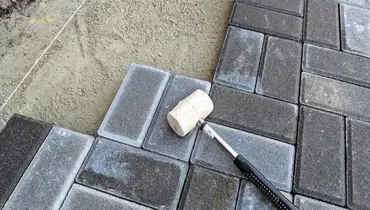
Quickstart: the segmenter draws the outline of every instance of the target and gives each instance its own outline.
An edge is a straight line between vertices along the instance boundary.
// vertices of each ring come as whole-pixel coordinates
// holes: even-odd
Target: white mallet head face
[[[200,90],[196,90],[191,94],[187,97],[179,102],[177,106],[168,113],[167,118],[169,124],[176,134],[183,137],[192,130],[200,119],[204,119],[211,113],[213,109],[213,105],[212,101],[208,95],[208,94]]]

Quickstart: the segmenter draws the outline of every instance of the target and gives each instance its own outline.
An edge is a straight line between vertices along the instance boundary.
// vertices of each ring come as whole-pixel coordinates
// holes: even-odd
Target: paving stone
[[[296,195],[294,198],[294,204],[301,210],[344,210],[346,209],[333,205],[320,201],[314,199],[299,195]]]
[[[179,75],[175,75],[168,84],[149,129],[143,145],[143,148],[181,160],[188,161],[193,147],[197,132],[197,128],[185,137],[181,137],[174,133],[167,121],[167,113],[177,105],[179,101],[183,99],[198,89],[202,90],[208,93],[210,89],[211,85],[209,82],[194,79]]]
[[[300,99],[301,103],[314,107],[337,113],[348,116],[353,116],[360,119],[370,120],[370,89],[323,77],[307,73],[302,73],[301,92]]]
[[[9,210],[31,209],[59,209],[61,206],[87,154],[94,141],[93,137],[73,132],[62,128],[54,127],[42,145],[11,195],[3,208]]]
[[[299,17],[289,15],[253,6],[237,3],[234,6],[233,12],[230,20],[230,24],[236,26],[248,29],[250,29],[266,33],[283,37],[300,41],[302,37],[302,27],[303,19]]]
[[[256,187],[250,182],[243,180],[241,183],[236,210],[247,210],[245,209],[252,210],[276,210],[276,209],[270,200]],[[292,201],[292,195],[288,193],[284,192],[282,192],[283,195],[291,201]]]
[[[299,84],[301,67],[302,46],[300,43],[275,37],[268,37],[263,66],[259,72],[259,75],[257,81],[256,92],[263,95],[293,103],[297,103],[298,101]]]
[[[352,209],[370,209],[370,191],[369,193],[370,185],[370,161],[369,163],[370,155],[370,124],[356,120],[347,118],[346,124],[347,126],[347,170],[347,190],[348,206]]]
[[[128,201],[106,194],[90,188],[82,186],[83,185],[74,184],[71,189],[66,198],[61,209],[62,210],[105,210],[103,209],[110,210],[150,210],[150,208]]]
[[[0,208],[2,207],[15,187],[42,143],[47,136],[53,125],[15,114],[10,119],[0,134],[0,204]]]
[[[307,0],[307,15],[305,19],[306,28],[305,35],[305,41],[328,47],[339,50],[340,48],[339,22],[338,5],[334,2],[318,0]]]
[[[296,105],[257,95],[217,85],[213,85],[210,95],[214,104],[214,110],[207,119],[214,122],[261,135],[266,137],[275,138],[282,141],[294,144],[295,143],[298,109]]]
[[[120,88],[107,113],[98,131],[98,135],[107,138],[135,146],[140,147],[144,139],[163,92],[170,76],[168,72],[141,65],[134,64],[130,68],[123,83]]]
[[[263,34],[230,26],[228,30],[223,48],[215,74],[213,81],[215,83],[251,92],[254,91],[260,60],[264,36]]]
[[[172,209],[176,208],[186,176],[188,167],[187,163],[170,158],[127,145],[101,138],[98,138],[97,144],[95,145],[92,153],[88,160],[83,167],[77,179],[77,182],[90,187],[151,207],[158,209]]]
[[[283,13],[300,16],[303,16],[304,2],[304,0],[282,0],[278,1],[264,0],[237,0],[237,2],[248,4],[256,6],[265,8],[271,10],[277,11]]]
[[[213,210],[234,210],[236,203],[239,185],[239,179],[234,177],[225,175],[217,172],[200,167],[196,166],[192,166],[189,170],[188,175],[181,198],[178,210],[202,210],[206,209]]]
[[[212,128],[237,152],[241,154],[257,168],[268,179],[278,188],[282,190],[291,191],[292,183],[294,156],[295,149],[293,145],[288,144],[263,137],[212,123],[209,123]],[[230,158],[218,146],[215,142],[210,139],[203,133],[199,133],[196,142],[193,153],[192,152],[191,162],[198,165],[225,173],[244,178],[244,176],[234,164]]]
[[[349,6],[345,5],[341,5],[341,18],[342,40],[342,47],[344,51],[353,53],[365,56],[370,57],[370,10],[357,7]]]
[[[370,73],[369,69],[370,63],[370,59],[355,55],[347,53],[316,46],[308,44],[304,44],[304,48],[302,68],[305,71],[340,80],[364,86],[370,87]]]
[[[344,125],[344,117],[307,107],[300,108],[300,116],[296,155],[293,191],[299,194],[305,195],[339,205],[345,205],[346,200],[345,191],[345,148]]]

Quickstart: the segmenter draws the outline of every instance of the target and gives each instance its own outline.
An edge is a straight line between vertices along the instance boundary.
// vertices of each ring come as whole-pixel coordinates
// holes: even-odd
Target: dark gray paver
[[[113,101],[98,131],[99,136],[101,136],[135,146],[140,147],[143,141],[157,107],[170,75],[168,72],[141,65],[133,64],[127,74],[125,79]]]
[[[302,25],[303,21],[302,18],[281,13],[249,5],[235,3],[232,15],[230,19],[230,24],[236,26],[240,27],[254,30],[266,33],[300,41],[302,37]]]
[[[192,166],[189,170],[188,176],[185,183],[178,210],[202,210],[206,209],[215,210],[234,210],[235,208],[239,185],[239,179],[234,177],[223,174],[197,166]]]
[[[341,114],[355,117],[361,119],[370,119],[370,89],[339,81],[315,75],[307,73],[302,73],[301,92],[300,99],[301,103],[318,108]]]
[[[259,75],[257,81],[256,92],[263,95],[293,103],[298,103],[299,84],[301,65],[301,57],[302,47],[301,43],[275,37],[268,37],[263,66],[259,72]]]
[[[347,136],[346,134],[347,142],[347,190],[348,206],[353,209],[370,209],[370,202],[369,204],[370,196],[370,161],[370,124],[353,119],[347,118],[346,124],[347,128]]]
[[[365,56],[370,57],[370,10],[346,5],[341,5],[341,18],[342,40],[342,46],[343,50],[349,52],[354,53]]]
[[[304,71],[310,72],[324,76],[356,84],[365,86],[370,87],[370,59],[355,55],[347,53],[316,46],[308,44],[304,44],[304,51],[302,67]]]
[[[13,192],[4,206],[4,209],[10,210],[33,209],[59,209],[73,182],[94,140],[93,137],[70,131],[62,128],[54,127],[42,145],[19,182]]]
[[[53,125],[15,114],[10,119],[0,134],[0,208],[2,207],[15,187],[34,156],[51,129]]]
[[[289,14],[300,16],[303,16],[304,2],[304,0],[282,0],[278,1],[266,0],[237,0],[237,2],[254,5],[259,7],[263,7],[272,10],[284,13]]]
[[[320,201],[310,198],[301,195],[297,195],[295,196],[294,197],[294,203],[299,209],[300,210],[345,210],[345,209],[331,204]]]
[[[264,36],[262,33],[255,32],[230,26],[226,38],[213,81],[216,83],[243,90],[253,92],[255,87],[258,69],[259,67],[260,59]]]
[[[69,192],[67,197],[62,206],[61,210],[150,210],[151,208],[139,205],[135,203],[112,196],[84,186],[78,184],[74,184]]]
[[[186,176],[188,165],[187,163],[170,158],[127,145],[101,138],[99,138],[97,143],[94,147],[93,151],[83,167],[77,179],[77,182],[105,192],[155,208],[162,209],[172,209],[176,208]]]
[[[177,105],[179,101],[183,99],[198,89],[202,90],[208,93],[211,87],[209,82],[199,80],[179,75],[175,75],[168,84],[157,110],[147,134],[147,135],[143,144],[143,148],[176,158],[181,160],[188,161],[193,147],[197,132],[197,128],[185,137],[180,137],[172,130],[167,121],[167,113]]]
[[[290,143],[295,143],[298,109],[296,105],[265,97],[217,85],[213,85],[210,95],[214,104],[214,109],[208,118],[211,121],[231,127],[255,133],[264,136],[278,139],[279,140]]]
[[[236,210],[276,210],[276,209],[270,200],[256,187],[250,182],[243,180],[241,183]],[[288,193],[284,192],[282,192],[283,195],[291,201],[292,201],[292,195]]]
[[[270,139],[234,129],[212,123],[209,123],[212,128],[233,148],[239,153],[256,166],[256,168],[278,188],[285,191],[290,191],[292,186],[293,167],[294,159],[294,146],[289,144]],[[218,146],[214,141],[210,139],[203,133],[199,133],[196,142],[191,159],[191,162],[195,164],[229,174],[244,178],[244,176],[237,168],[232,161]]]
[[[339,20],[339,9],[337,4],[333,2],[328,1],[316,0],[307,0],[307,14],[305,18],[305,24],[306,28],[304,37],[305,41],[314,43],[335,49],[340,49]]]
[[[345,191],[345,148],[344,125],[344,117],[307,107],[302,107],[300,110],[299,131],[297,143],[296,156],[293,190],[296,193],[308,196],[340,205],[345,205],[346,200]]]

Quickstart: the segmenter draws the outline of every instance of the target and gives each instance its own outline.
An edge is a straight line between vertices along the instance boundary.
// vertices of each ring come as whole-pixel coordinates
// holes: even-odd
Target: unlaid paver
[[[219,173],[214,171],[197,166],[192,166],[189,170],[188,176],[186,180],[182,194],[181,199],[178,210],[198,210],[211,209],[234,210],[236,203],[239,185],[239,180],[238,178]]]
[[[61,206],[87,154],[94,141],[94,137],[85,135],[61,128],[54,127],[42,145],[19,182],[13,192],[4,206],[4,209],[10,210],[31,209],[59,209]]]
[[[98,134],[100,136],[118,141],[135,146],[140,147],[144,139],[163,92],[170,76],[168,72],[141,65],[134,64],[131,67],[125,79],[111,105],[99,129]]]
[[[213,81],[216,83],[235,88],[251,92],[254,92],[258,69],[259,67],[264,35],[260,33],[230,26],[223,47]]]
[[[143,145],[143,148],[181,160],[188,161],[193,147],[197,132],[196,128],[189,134],[184,137],[177,136],[167,122],[167,114],[177,105],[179,101],[185,98],[193,92],[198,89],[202,90],[208,93],[212,85],[208,82],[195,79],[175,74],[167,86],[152,122],[149,129]]]
[[[346,201],[345,190],[345,156],[344,117],[330,113],[307,107],[301,107],[300,111],[299,130],[296,152],[296,158],[293,189],[295,193],[304,195],[322,200],[339,205],[344,206]]]
[[[0,134],[0,209],[6,201],[30,163],[37,151],[52,128],[51,124],[35,120],[30,118],[15,114],[9,120]]]
[[[261,69],[260,69],[256,87],[256,92],[263,95],[293,103],[298,103],[299,84],[301,67],[302,46],[301,43],[276,37],[269,36],[267,39],[267,45],[263,64]]]
[[[305,41],[328,47],[339,50],[340,48],[340,37],[339,33],[340,29],[339,22],[339,11],[338,4],[330,1],[314,0],[307,0],[307,14],[305,18],[305,27],[306,27],[304,39]]]
[[[304,0],[282,0],[278,1],[264,0],[237,0],[237,2],[253,5],[271,10],[273,10],[278,12],[299,16],[303,16],[304,2]]]
[[[345,5],[341,5],[341,18],[342,40],[342,46],[343,50],[349,52],[365,56],[370,57],[370,10],[368,9]]]
[[[325,48],[309,44],[305,44],[304,47],[302,69],[305,71],[336,79],[355,84],[370,87],[370,59],[360,56],[338,51]]]
[[[292,185],[294,154],[295,150],[293,145],[288,144],[249,133],[234,129],[212,123],[208,124],[237,152],[241,154],[257,168],[268,179],[278,188],[290,192]],[[214,141],[210,139],[203,133],[199,133],[191,158],[191,162],[195,164],[229,174],[244,178],[244,175],[240,171],[233,163],[231,159],[219,147]]]
[[[370,209],[370,191],[369,193],[370,185],[370,123],[363,122],[353,119],[347,118],[346,125],[347,129],[346,142],[347,147],[346,151],[347,153],[347,194],[348,198],[347,205],[352,209]]]
[[[214,109],[207,119],[214,122],[261,135],[294,144],[296,140],[295,140],[297,124],[298,109],[296,105],[258,95],[236,90],[218,85],[213,85],[210,95],[214,104]]]
[[[188,168],[188,164],[168,157],[150,152],[134,147],[105,139],[99,138],[95,146],[91,155],[86,162],[77,178],[77,182],[82,184],[117,196],[126,199],[151,207],[158,209],[172,209],[176,208],[186,176]]]
[[[295,195],[294,199],[294,203],[299,209],[300,210],[345,210],[345,209],[331,204],[327,203],[314,199],[310,198],[300,195]]]
[[[230,19],[230,24],[236,26],[243,28],[250,29],[269,34],[283,37],[300,41],[302,37],[302,27],[303,19],[299,17],[289,15],[265,9],[245,4],[235,3],[232,15]]]
[[[152,209],[126,200],[121,199],[105,193],[77,184],[74,184],[68,194],[62,206],[61,210],[150,210]]]
[[[353,116],[360,119],[370,120],[370,89],[347,83],[323,77],[307,73],[302,73],[301,92],[300,99],[301,103],[314,107],[330,111],[336,113],[348,116]]]

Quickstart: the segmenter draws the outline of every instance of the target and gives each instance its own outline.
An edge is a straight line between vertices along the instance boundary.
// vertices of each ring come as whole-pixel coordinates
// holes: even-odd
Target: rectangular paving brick
[[[140,147],[144,139],[157,107],[170,75],[168,72],[141,65],[134,64],[130,68],[123,83],[113,101],[98,131],[98,135],[107,138],[118,141],[135,146]]]
[[[11,195],[3,209],[59,209],[73,182],[89,150],[93,143],[94,139],[93,137],[73,132],[62,128],[54,127],[42,145]]]
[[[251,31],[230,26],[228,30],[217,68],[213,79],[214,83],[220,84],[231,87],[251,92],[253,92],[255,87],[258,69],[259,67],[264,35],[261,33]]]
[[[120,199],[116,197],[101,192],[78,184],[74,184],[69,192],[67,197],[62,206],[61,210],[150,210],[152,209],[126,200]]]
[[[318,108],[337,113],[348,116],[353,116],[360,119],[370,119],[370,89],[339,81],[315,75],[307,73],[302,73],[301,92],[300,99],[301,103]]]
[[[370,73],[369,69],[370,63],[370,59],[355,55],[347,53],[329,49],[308,44],[305,44],[304,47],[302,69],[305,71],[336,79],[364,86],[370,87]]]
[[[86,162],[77,178],[77,182],[82,184],[117,196],[126,199],[151,207],[158,209],[173,209],[177,206],[188,168],[188,164],[184,162],[127,145],[101,138],[98,138],[97,144],[95,145],[92,153]]]
[[[292,186],[293,167],[295,147],[292,145],[266,138],[249,133],[219,125],[213,123],[209,123],[212,128],[237,152],[241,154],[257,168],[268,179],[278,188],[285,191],[290,191]],[[210,139],[203,133],[199,133],[196,142],[191,158],[191,162],[198,165],[225,173],[245,178],[244,176],[234,164],[230,158],[222,151],[214,141]]]
[[[265,97],[217,85],[213,85],[210,95],[214,104],[214,110],[207,119],[214,122],[239,129],[258,134],[264,136],[277,139],[286,142],[294,144],[296,135],[298,109],[296,105]]]
[[[263,95],[293,103],[298,103],[299,84],[301,67],[302,44],[300,43],[289,40],[269,36],[267,39],[267,45],[263,64],[258,76],[256,90],[256,92]]]
[[[10,119],[0,134],[0,204],[0,208],[2,207],[15,187],[39,148],[51,129],[53,125],[15,114]]]
[[[294,198],[294,203],[299,209],[300,210],[345,210],[345,209],[334,205],[317,200],[300,195],[296,195]]]
[[[347,153],[347,196],[348,200],[347,202],[348,206],[352,209],[370,209],[370,205],[369,201],[370,199],[370,161],[370,123],[363,122],[353,119],[347,118],[346,124],[347,130],[346,128],[347,133],[346,137]]]
[[[339,9],[337,4],[333,2],[328,1],[316,0],[307,0],[307,14],[305,18],[305,27],[306,27],[304,40],[308,42],[313,43],[324,46],[339,50],[340,49],[339,20]]]
[[[239,179],[234,177],[223,174],[210,170],[197,166],[192,166],[189,171],[180,201],[178,210],[198,210],[211,209],[234,210],[236,203],[239,185]]]
[[[304,2],[304,0],[281,0],[277,1],[267,0],[237,0],[237,2],[248,4],[256,6],[261,7],[283,13],[299,16],[303,16]]]
[[[345,190],[345,148],[344,125],[344,117],[330,113],[307,107],[301,107],[300,112],[299,128],[298,135],[293,190],[295,193],[305,195],[332,203],[344,206],[346,201]]]
[[[198,89],[202,90],[208,93],[212,84],[208,82],[179,75],[174,75],[167,86],[149,129],[147,135],[143,144],[143,148],[181,160],[188,161],[193,147],[197,132],[197,128],[191,133],[184,137],[180,137],[172,130],[167,121],[167,114],[177,105],[179,101],[183,99]]]
[[[269,34],[283,37],[300,41],[302,37],[302,27],[303,19],[299,17],[289,15],[253,6],[237,3],[234,6],[233,12],[230,19],[230,25],[237,26],[243,28],[250,29]]]

